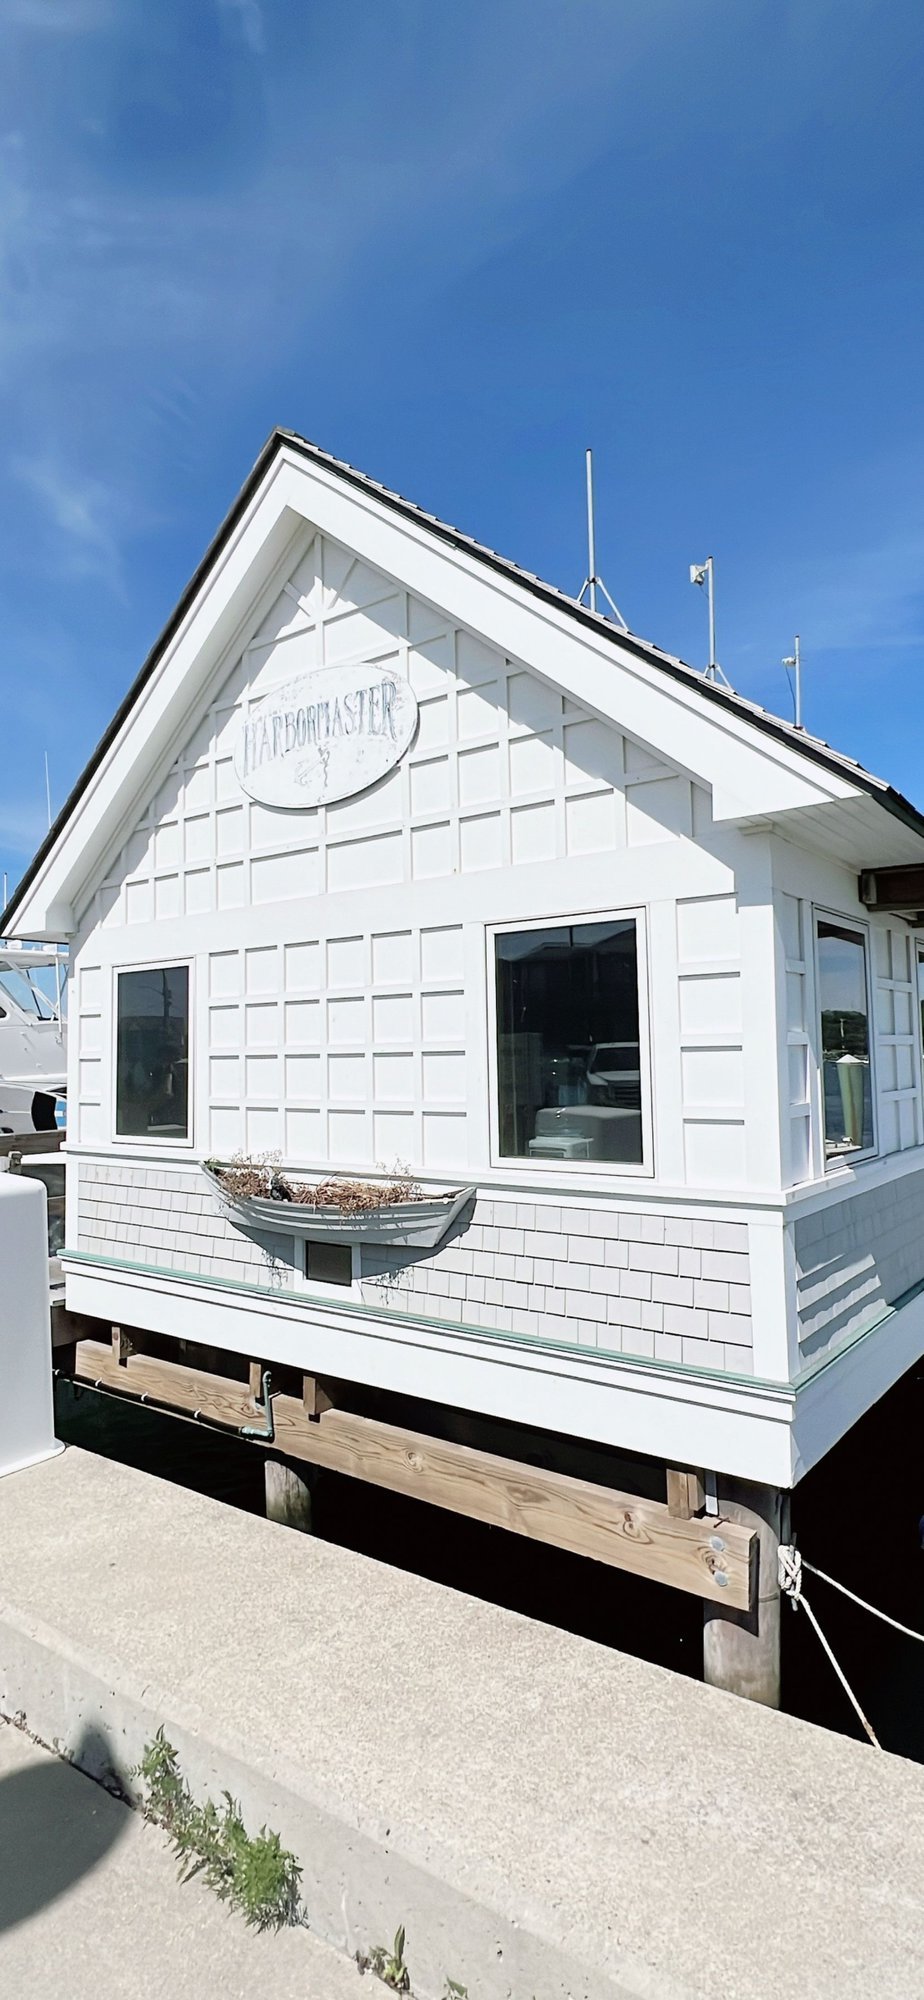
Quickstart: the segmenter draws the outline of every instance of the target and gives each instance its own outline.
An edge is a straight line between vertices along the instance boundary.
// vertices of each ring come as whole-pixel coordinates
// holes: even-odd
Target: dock
[[[0,1483],[0,1528],[5,1554],[0,1611],[0,1710],[67,1754],[90,1742],[92,1775],[123,1785],[145,1744],[162,1725],[194,1790],[239,1797],[248,1823],[274,1827],[302,1861],[304,1898],[314,1935],[345,1953],[366,1952],[405,1924],[412,1992],[436,2000],[450,1978],[481,2000],[866,2000],[876,1990],[904,2000],[924,1994],[924,1770],[478,1600],[72,1449]]]

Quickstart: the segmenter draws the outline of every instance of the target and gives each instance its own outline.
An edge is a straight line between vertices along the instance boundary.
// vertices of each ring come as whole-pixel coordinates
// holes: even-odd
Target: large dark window
[[[189,1135],[188,1113],[189,969],[184,965],[119,973],[117,981],[117,1052],[116,1129],[117,1135],[186,1139]]]
[[[829,1158],[871,1149],[874,1143],[865,936],[860,932],[822,919],[818,923],[818,963],[822,1053],[825,1154]]]
[[[504,933],[496,937],[498,1111],[500,1155],[551,1161],[575,1160],[642,1164],[642,1118],[637,927],[634,918]]]

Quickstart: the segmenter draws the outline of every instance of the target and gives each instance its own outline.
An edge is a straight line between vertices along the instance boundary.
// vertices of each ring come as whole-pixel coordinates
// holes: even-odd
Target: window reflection
[[[871,1149],[874,1144],[865,935],[831,922],[818,921],[818,959],[821,1026],[825,1152],[828,1158]]]
[[[186,965],[119,973],[118,980],[116,1133],[120,1136],[188,1137],[188,1076],[189,972]]]
[[[501,1155],[554,1161],[581,1160],[642,1164],[642,1136],[637,929],[633,918],[558,926],[499,935],[496,939],[499,1123]]]

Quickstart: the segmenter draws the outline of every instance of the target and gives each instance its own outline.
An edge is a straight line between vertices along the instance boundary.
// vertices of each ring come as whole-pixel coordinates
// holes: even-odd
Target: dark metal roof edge
[[[596,634],[621,646],[783,744],[832,772],[857,782],[890,811],[924,837],[924,815],[898,792],[850,758],[716,682],[707,680],[699,670],[634,634],[614,626],[612,622],[456,528],[449,525],[292,431],[279,431],[279,439],[311,461],[333,470],[347,483],[379,499],[455,548],[471,553],[486,566],[509,578],[554,609],[559,609]]]
[[[57,840],[199,590],[209,570],[248,505],[274,456],[284,447],[333,472],[347,484],[385,503],[395,512],[421,526],[449,546],[472,555],[485,566],[506,577],[552,608],[562,611],[586,629],[617,644],[725,710],[828,771],[856,783],[894,817],[924,839],[924,815],[892,787],[850,759],[714,681],[708,681],[697,669],[628,632],[615,628],[611,622],[458,529],[442,521],[295,432],[278,427],[270,433],[254,465],[163,628],[0,917],[0,936],[5,935],[18,907]]]

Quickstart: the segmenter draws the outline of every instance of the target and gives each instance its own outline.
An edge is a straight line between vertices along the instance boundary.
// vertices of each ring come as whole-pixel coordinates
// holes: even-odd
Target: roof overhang
[[[804,746],[794,732],[707,684],[689,669],[590,614],[449,530],[286,433],[275,433],[14,897],[0,924],[13,936],[69,939],[90,885],[138,813],[140,803],[178,752],[195,714],[219,686],[272,586],[281,587],[290,553],[309,527],[330,537],[589,710],[654,749],[657,755],[710,788],[716,821],[745,825],[771,821],[798,837],[801,820],[810,845],[823,844],[822,830],[833,808],[844,826],[856,819],[858,867],[924,857],[924,821],[883,786],[881,800],[870,793],[878,782]]]

